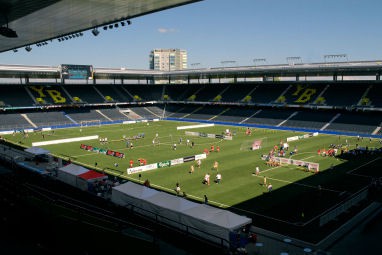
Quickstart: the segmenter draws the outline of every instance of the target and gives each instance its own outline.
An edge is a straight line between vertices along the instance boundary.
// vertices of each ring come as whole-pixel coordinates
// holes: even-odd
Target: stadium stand
[[[357,105],[360,100],[362,96],[365,92],[367,88],[367,86],[363,86],[359,84],[331,84],[328,89],[324,92],[322,96],[325,100],[325,104],[327,105],[344,107],[348,107]]]
[[[102,109],[99,109],[100,112],[106,116],[108,117],[106,118],[113,120],[113,121],[122,120],[128,120],[128,117],[119,110],[121,109],[113,108],[106,108]]]
[[[256,87],[252,84],[231,84],[222,94],[222,101],[225,102],[243,102],[244,98],[248,95],[249,95],[252,90]],[[249,98],[248,97],[248,102],[250,102]],[[240,89],[238,89],[238,86],[240,86]]]
[[[74,124],[66,117],[64,112],[56,111],[58,112],[31,112],[26,114],[30,121],[39,127],[49,126],[56,125],[61,125]]]
[[[74,103],[95,103],[93,104],[100,103],[104,103],[104,99],[94,88],[94,86],[88,85],[67,85],[63,87],[68,91],[68,92],[73,99],[78,98],[79,100],[80,101],[74,100]]]
[[[381,114],[369,113],[341,113],[341,115],[330,124],[325,130],[342,131],[357,133],[367,134],[371,134],[377,127],[381,125],[382,119]]]
[[[0,86],[0,100],[4,106],[20,107],[24,107],[33,106],[35,102],[33,100],[27,93],[27,92],[24,86],[14,85],[2,85],[4,86]]]
[[[1,129],[6,130],[10,130],[26,128],[33,128],[33,124],[32,126],[20,113],[1,113],[0,116],[1,120],[0,125]]]
[[[139,116],[139,119],[154,119],[161,118],[163,114],[162,115],[163,111],[157,107],[147,107],[143,106],[145,107],[130,107],[129,109],[135,114]],[[133,114],[131,113],[130,113],[129,116]],[[135,117],[134,119],[136,119]]]
[[[105,104],[106,103],[111,102],[123,102],[132,101],[132,99],[125,96],[122,92],[120,86],[110,85],[98,85],[94,88],[103,96]]]
[[[128,93],[132,95],[133,99],[133,101],[154,101],[159,100],[162,98],[163,90],[163,86],[159,85],[132,85],[128,86],[124,86],[124,87],[128,92]]]
[[[284,123],[281,125],[284,126],[295,128],[307,128],[320,130],[324,125],[328,123],[333,119],[336,114],[332,112],[310,111],[299,111],[298,114],[297,114],[293,116]]]
[[[284,84],[262,84],[255,88],[250,94],[253,103],[258,104],[268,104],[276,102],[282,94],[288,87],[290,85]]]
[[[212,106],[209,105],[205,106],[201,106],[186,116],[184,117],[186,118],[198,120],[211,120],[215,117],[219,115],[224,111],[226,110],[226,107],[216,106]]]
[[[362,105],[360,106],[365,106],[381,108],[382,106],[382,89],[380,86],[376,85],[372,85],[365,95],[363,96],[364,100],[361,100],[360,104]]]
[[[311,85],[292,84],[288,89],[286,92],[284,96],[285,100],[285,103],[290,104],[300,104],[298,105],[305,104],[313,104],[316,100],[317,96],[321,94],[325,87],[321,85],[316,86],[312,85]]]
[[[259,111],[257,114],[245,121],[245,123],[258,124],[263,125],[276,126],[280,124],[293,114],[295,112],[294,110],[274,109],[266,109]]]
[[[68,116],[72,119],[78,123],[79,123],[82,121],[90,121],[94,120],[107,121],[112,121],[100,113],[95,109],[79,108],[77,109],[69,109],[65,111]]]
[[[255,114],[258,110],[258,109],[249,108],[243,107],[230,107],[215,118],[214,121],[222,121],[232,123],[241,123],[248,118]]]

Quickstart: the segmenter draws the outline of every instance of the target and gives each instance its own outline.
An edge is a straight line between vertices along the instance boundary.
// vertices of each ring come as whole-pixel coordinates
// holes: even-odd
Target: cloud
[[[159,28],[157,29],[159,33],[172,33],[178,31],[176,29],[172,28]]]

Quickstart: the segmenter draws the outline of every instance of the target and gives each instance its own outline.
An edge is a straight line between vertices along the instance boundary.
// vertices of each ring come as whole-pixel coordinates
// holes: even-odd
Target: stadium
[[[191,254],[325,254],[330,247],[356,226],[380,214],[382,137],[381,61],[327,61],[322,63],[304,63],[191,69],[179,71],[164,71],[103,68],[78,63],[52,66],[0,65],[0,156],[5,167],[1,176],[1,194],[5,217],[23,218],[26,210],[30,215],[16,226],[4,223],[4,236],[19,236],[23,228],[37,229],[45,224],[52,227],[31,240],[43,246],[37,249],[48,252],[59,247],[64,255],[70,252],[96,254],[107,251],[118,254],[141,248],[142,253],[165,254],[161,247],[171,244],[173,254],[179,249]],[[161,1],[166,3],[140,13],[132,11],[131,18],[194,1]],[[4,45],[0,51],[14,49],[37,42],[20,39],[13,44]],[[93,28],[80,25],[75,32]],[[34,235],[32,230],[26,231],[23,235]],[[67,242],[62,241],[68,234],[72,235]],[[60,31],[53,38],[63,36]],[[103,243],[93,242],[102,238]]]

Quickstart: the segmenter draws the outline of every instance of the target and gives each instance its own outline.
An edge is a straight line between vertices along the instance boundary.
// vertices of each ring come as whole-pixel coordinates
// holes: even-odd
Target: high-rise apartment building
[[[187,69],[187,52],[186,50],[174,49],[155,49],[151,51],[150,56],[150,69],[154,70],[169,71],[180,70]]]

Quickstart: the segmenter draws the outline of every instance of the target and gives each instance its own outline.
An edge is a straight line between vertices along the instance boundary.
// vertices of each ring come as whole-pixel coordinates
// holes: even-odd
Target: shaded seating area
[[[5,106],[22,107],[25,107],[34,105],[34,101],[33,100],[28,94],[24,86],[16,85],[2,85],[4,86],[0,86],[0,101],[4,103],[2,104]]]
[[[106,118],[94,109],[91,109],[82,108],[78,109],[69,109],[64,112],[72,119],[78,123],[82,122],[80,121],[85,121],[100,120],[101,122],[104,121],[110,121],[110,120]]]
[[[128,118],[127,116],[120,112],[120,110],[116,108],[106,108],[102,109],[99,109],[99,111],[108,117],[108,118],[114,120],[112,121],[123,120],[127,120]]]
[[[1,113],[0,116],[1,121],[0,122],[0,128],[4,130],[22,129],[27,128],[33,128],[33,127],[21,114],[17,113]]]
[[[359,133],[367,134],[371,134],[377,127],[381,125],[382,119],[382,113],[341,113],[341,115],[332,123],[324,130],[341,131]]]
[[[124,85],[126,86],[122,86],[128,91],[128,93],[132,95],[133,99],[133,101],[156,101],[161,100],[163,91],[163,85]]]
[[[292,127],[297,128],[304,128],[315,129],[319,130],[320,129],[331,120],[333,119],[333,118],[336,114],[332,112],[307,111],[299,111],[298,113],[286,121],[282,126]]]
[[[132,101],[132,100],[131,96],[129,99],[127,96],[126,97],[122,91],[121,86],[111,85],[98,85],[94,87],[96,88],[95,89],[103,95],[103,98],[105,103],[110,102],[125,102]]]
[[[285,84],[279,84],[275,83],[277,84],[262,84],[257,87],[249,96],[251,96],[252,102],[256,104],[268,104],[275,103],[282,93],[287,89],[289,85]]]
[[[348,106],[357,105],[361,98],[364,93],[366,92],[367,86],[360,84],[353,84],[346,83],[342,84],[330,84],[329,88],[324,92],[322,96],[325,100],[325,105],[336,106],[340,106],[344,107]]]
[[[59,111],[57,112],[33,112],[27,113],[28,118],[35,124],[40,127],[45,126],[60,125],[73,124],[66,116],[65,118],[64,112]]]
[[[74,104],[75,103],[104,103],[104,98],[99,94],[97,92],[92,85],[64,85],[65,88],[74,100]],[[76,98],[80,99],[80,101],[75,100]]]
[[[264,109],[254,116],[248,119],[245,123],[257,124],[264,125],[276,126],[280,124],[280,123],[288,118],[291,114],[295,112],[294,110],[274,109]]]
[[[185,118],[193,119],[202,120],[208,120],[222,113],[226,108],[227,107],[221,106],[215,106],[208,105],[201,107],[196,111],[193,112]]]

